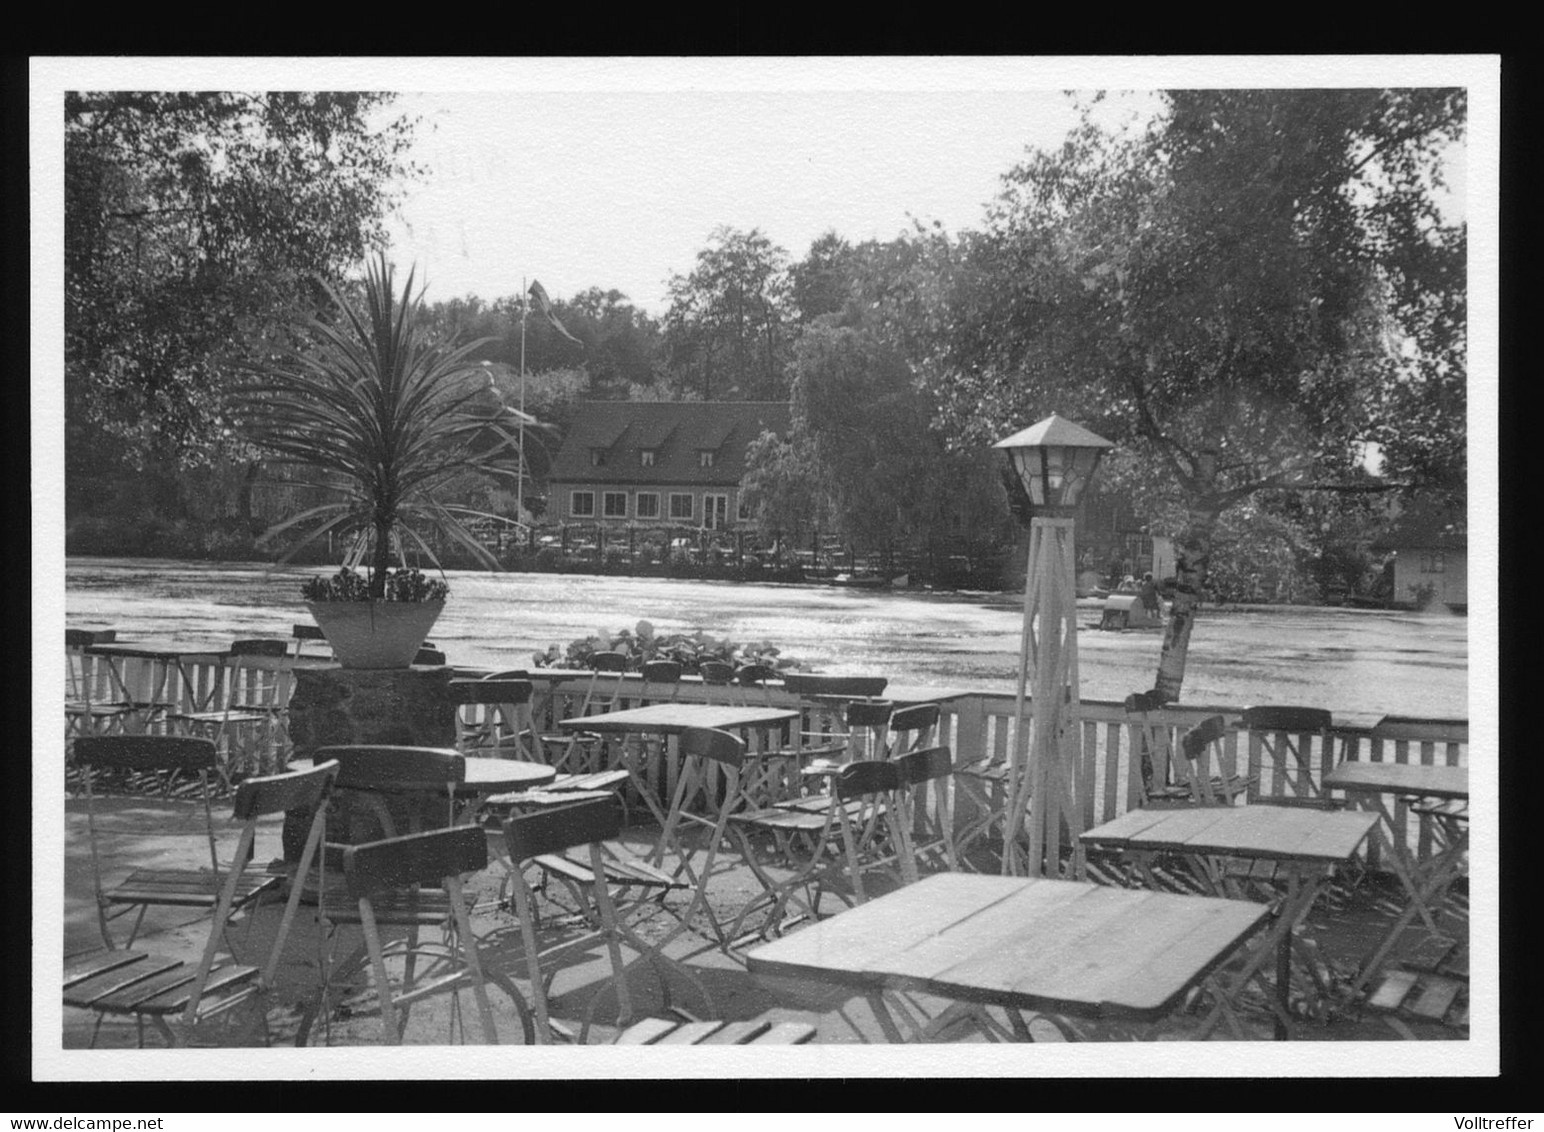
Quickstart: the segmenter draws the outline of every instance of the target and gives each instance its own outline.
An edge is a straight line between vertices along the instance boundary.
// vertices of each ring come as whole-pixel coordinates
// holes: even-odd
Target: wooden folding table
[[[1146,1028],[1161,1022],[1269,919],[1269,908],[1252,902],[1153,892],[1050,879],[947,873],[932,876],[751,951],[746,956],[749,971],[760,978],[795,977],[851,987],[864,993],[888,1042],[907,1040],[894,1016],[899,1012],[916,1040],[935,1038],[964,1017],[992,1027],[980,1006],[1006,1007],[1013,1031],[1002,1035],[1033,1040],[1027,1024],[1016,1012],[1127,1023]],[[930,1022],[915,1021],[895,995],[908,990],[953,999],[955,1004]],[[1058,1027],[1070,1037],[1077,1034],[1059,1020]]]
[[[1387,857],[1408,896],[1405,905],[1386,934],[1370,952],[1355,981],[1358,990],[1372,979],[1417,915],[1434,936],[1442,936],[1433,913],[1465,866],[1468,844],[1467,802],[1470,794],[1467,767],[1383,762],[1346,761],[1324,777],[1324,788],[1343,791],[1363,809],[1375,815],[1387,843]],[[1425,799],[1439,803],[1421,816],[1437,831],[1438,849],[1424,862],[1413,856],[1394,813],[1398,805]]]
[[[1377,821],[1376,815],[1366,813],[1264,805],[1137,809],[1081,835],[1082,846],[1109,848],[1133,859],[1151,882],[1150,862],[1156,853],[1184,854],[1199,878],[1220,895],[1235,891],[1239,880],[1285,883],[1286,893],[1277,910],[1276,921],[1266,942],[1276,944],[1276,1037],[1288,1038],[1288,1013],[1293,937],[1335,867],[1349,861]],[[1239,988],[1263,966],[1271,950],[1262,945],[1250,959],[1239,979]]]

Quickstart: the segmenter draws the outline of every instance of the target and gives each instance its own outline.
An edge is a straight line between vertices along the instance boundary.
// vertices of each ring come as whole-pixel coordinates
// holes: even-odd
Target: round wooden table
[[[465,760],[466,780],[456,788],[458,796],[478,797],[520,791],[550,784],[557,777],[554,768],[543,764],[518,760],[468,756]]]

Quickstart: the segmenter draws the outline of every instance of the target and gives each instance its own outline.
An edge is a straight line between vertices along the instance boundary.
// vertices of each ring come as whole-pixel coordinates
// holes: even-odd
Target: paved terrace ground
[[[775,986],[758,980],[713,944],[687,932],[668,947],[669,955],[690,964],[713,996],[718,1017],[729,1020],[801,1021],[815,1025],[821,1043],[881,1041],[878,1025],[861,996],[817,984],[779,979]],[[172,799],[118,796],[98,799],[98,833],[112,865],[109,882],[139,867],[198,867],[209,862],[201,815],[193,803]],[[1312,910],[1307,929],[1333,972],[1350,973],[1389,919],[1385,889],[1365,880],[1353,888],[1338,886]],[[100,948],[91,878],[84,799],[66,801],[65,955]],[[500,866],[493,865],[472,883],[479,906],[473,917],[485,964],[508,973],[525,990],[518,921],[498,904]],[[317,930],[310,915],[303,915],[286,949],[270,1023],[276,1044],[293,1037],[300,1001],[315,984]],[[137,946],[197,960],[206,922],[185,909],[151,909]],[[591,959],[560,974],[554,986],[553,1017],[577,1030],[592,997],[610,970],[599,946]],[[1308,1040],[1395,1040],[1395,1033],[1381,1021],[1350,1006],[1331,1010],[1329,1020],[1302,1019],[1292,1036]],[[710,896],[717,907],[735,909],[759,891],[755,879],[733,854],[722,854],[725,870],[711,881]],[[256,911],[247,956],[262,956],[280,915],[276,903]],[[83,1010],[65,1009],[63,1047],[85,1048],[96,1017]],[[97,1036],[97,1048],[132,1047],[136,1041],[133,1020],[110,1018]],[[661,1010],[658,981],[641,971],[633,983],[639,1016]],[[334,1032],[334,1042],[374,1043],[379,1032],[377,1017]],[[614,1000],[608,1000],[588,1038],[590,1043],[609,1043],[616,1035]],[[280,823],[274,819],[259,834],[257,865],[279,855]],[[1258,1003],[1246,1004],[1245,1020],[1255,1038],[1271,1038],[1271,1016]],[[1201,1022],[1199,1014],[1174,1017],[1161,1032],[1165,1040],[1185,1040]],[[637,825],[624,833],[625,844],[638,853],[651,842],[653,829]],[[216,812],[226,861],[234,847],[235,826]],[[1054,1028],[1037,1020],[1032,1029],[1038,1039],[1062,1040]],[[1453,1037],[1451,1031],[1416,1027],[1418,1038]],[[677,991],[676,1003],[701,1013],[699,1006]],[[945,1004],[917,996],[936,1012]],[[1086,1036],[1098,1039],[1098,1027],[1089,1025]],[[657,931],[673,922],[661,914]],[[832,899],[821,909],[841,907]]]

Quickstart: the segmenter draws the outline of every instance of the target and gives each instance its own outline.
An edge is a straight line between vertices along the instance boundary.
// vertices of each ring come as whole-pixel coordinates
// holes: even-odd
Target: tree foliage
[[[1462,435],[1463,226],[1444,223],[1436,201],[1442,149],[1464,136],[1462,91],[1169,91],[1164,112],[1136,132],[1109,133],[1088,117],[1058,152],[1036,153],[1006,176],[1004,191],[952,288],[945,347],[934,375],[945,416],[963,442],[984,444],[1002,431],[1057,411],[1122,444],[1150,501],[1181,505],[1179,593],[1160,678],[1165,696],[1177,696],[1194,598],[1204,581],[1208,541],[1219,515],[1263,490],[1334,484],[1353,474],[1371,442],[1382,443],[1406,471],[1417,469],[1421,418]],[[1461,440],[1432,455],[1423,475],[1462,481]]]
[[[230,438],[220,406],[232,372],[225,358],[234,344],[271,328],[320,299],[319,283],[358,263],[379,238],[400,177],[412,171],[404,156],[413,127],[404,119],[377,121],[390,96],[365,93],[123,92],[68,92],[65,101],[65,294],[67,453],[77,470],[104,434],[136,465],[156,459],[201,466]]]
[[[1308,484],[1355,467],[1370,439],[1391,439],[1402,423],[1378,414],[1386,389],[1404,387],[1421,368],[1453,361],[1449,343],[1432,356],[1419,316],[1429,302],[1461,306],[1462,282],[1436,267],[1462,248],[1462,229],[1442,226],[1431,200],[1437,146],[1462,132],[1461,92],[1309,91],[1170,92],[1167,113],[1136,135],[1112,136],[1087,121],[1060,151],[1037,154],[1012,171],[954,302],[953,326],[940,385],[960,435],[983,440],[1006,424],[1060,411],[1150,458],[1180,497],[1222,508],[1262,488]]]
[[[949,452],[941,433],[932,428],[933,405],[899,351],[871,330],[830,325],[822,321],[805,329],[796,349],[792,401],[793,443],[821,501],[821,511],[834,531],[856,548],[885,551],[945,539],[949,530],[989,526],[1002,514],[1002,495],[989,470],[987,453]]]
[[[477,473],[511,475],[516,464],[508,443],[487,444],[487,433],[502,404],[491,377],[472,357],[482,343],[439,340],[430,332],[410,273],[398,298],[391,268],[383,255],[370,268],[360,304],[333,290],[335,321],[308,320],[298,345],[252,366],[257,380],[242,389],[236,404],[241,428],[259,448],[315,477],[311,485],[331,491],[337,498],[285,520],[271,534],[310,523],[300,547],[327,535],[361,533],[372,538],[371,595],[381,599],[393,539],[408,539],[434,561],[425,533],[432,530],[445,535],[486,566],[498,564],[462,524],[467,509],[448,502],[460,482]]]
[[[722,226],[714,231],[690,274],[673,276],[669,286],[670,305],[663,322],[667,364],[680,385],[700,391],[703,400],[776,400],[787,396],[791,321],[787,253],[756,229],[745,233]]]

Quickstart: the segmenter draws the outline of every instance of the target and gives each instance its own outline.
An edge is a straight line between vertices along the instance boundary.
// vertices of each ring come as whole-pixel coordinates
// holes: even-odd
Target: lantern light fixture
[[[1114,447],[1113,443],[1062,417],[1054,414],[993,445],[1006,453],[1036,512],[1045,514],[1070,513],[1095,475],[1105,450]]]

